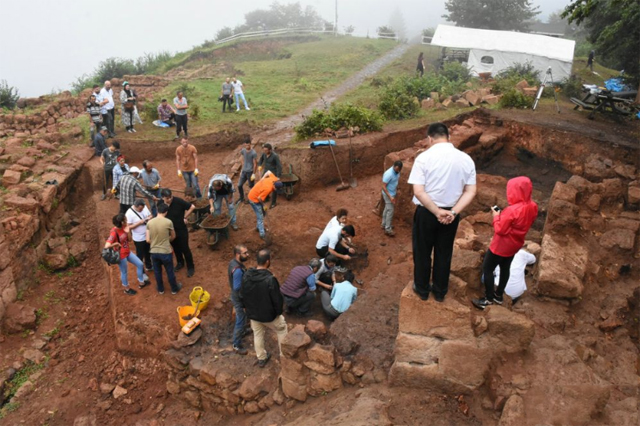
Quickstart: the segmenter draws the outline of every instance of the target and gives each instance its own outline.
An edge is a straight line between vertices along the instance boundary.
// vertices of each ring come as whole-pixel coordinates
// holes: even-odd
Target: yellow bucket
[[[191,306],[182,306],[177,308],[177,310],[179,317],[180,327],[184,327],[191,318],[187,319],[183,319],[183,317],[185,317],[189,315],[198,317],[197,316],[201,313],[199,309],[197,313],[195,311],[195,307]]]
[[[189,296],[190,301],[194,309],[198,303],[199,298],[202,296],[199,307],[199,311],[203,311],[208,305],[210,298],[210,294],[201,287],[197,286],[199,287],[194,287],[192,291]]]

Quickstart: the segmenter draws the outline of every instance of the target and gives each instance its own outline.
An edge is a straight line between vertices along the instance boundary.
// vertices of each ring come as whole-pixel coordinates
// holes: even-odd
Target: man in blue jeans
[[[150,250],[154,273],[157,285],[157,290],[159,294],[164,294],[164,287],[162,273],[162,266],[166,270],[171,290],[174,295],[178,293],[182,287],[182,284],[177,282],[174,271],[173,259],[171,242],[176,236],[172,221],[166,217],[170,207],[164,203],[157,206],[158,215],[147,223],[146,240],[150,245]]]
[[[242,345],[242,338],[245,333],[246,314],[242,303],[239,296],[243,276],[246,270],[244,263],[249,257],[249,253],[247,247],[243,244],[234,246],[234,257],[230,262],[228,268],[228,274],[230,289],[230,299],[234,308],[236,317],[233,333],[233,350],[240,355],[245,355],[249,352]]]
[[[198,168],[198,163],[197,150],[194,146],[190,144],[186,138],[182,138],[180,145],[176,150],[176,157],[177,173],[179,177],[183,177],[187,188],[194,188],[196,198],[201,198],[202,196],[197,177],[199,173]]]

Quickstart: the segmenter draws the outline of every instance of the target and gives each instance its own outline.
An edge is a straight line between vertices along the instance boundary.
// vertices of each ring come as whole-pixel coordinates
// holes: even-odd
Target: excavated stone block
[[[583,291],[583,281],[588,259],[588,250],[570,237],[557,237],[547,233],[543,238],[538,273],[538,292],[543,295],[558,298],[576,298],[581,296]]]
[[[396,361],[420,364],[427,365],[437,363],[440,357],[440,352],[443,340],[435,337],[428,337],[400,332],[397,336],[395,344],[395,350],[394,352]]]
[[[287,335],[283,340],[281,345],[283,354],[287,356],[292,358],[296,356],[297,352],[301,349],[307,346],[311,343],[311,339],[304,330],[304,325],[299,324],[289,331]]]
[[[399,314],[399,328],[400,332],[444,339],[470,339],[474,337],[470,321],[470,309],[456,301],[453,297],[446,297],[443,303],[436,302],[432,297],[425,301],[421,300],[412,290],[413,283],[409,282],[401,294]]]
[[[500,352],[507,352],[512,353],[527,350],[529,347],[535,335],[535,324],[524,315],[509,310],[501,306],[495,305],[486,309],[486,318],[488,332],[483,337],[489,339],[489,346],[493,351]]]

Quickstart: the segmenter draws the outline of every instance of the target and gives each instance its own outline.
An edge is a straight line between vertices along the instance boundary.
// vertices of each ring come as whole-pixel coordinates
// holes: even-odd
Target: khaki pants
[[[268,354],[264,348],[264,336],[267,328],[273,330],[277,335],[278,344],[281,352],[280,346],[282,341],[287,334],[288,329],[284,318],[281,314],[273,321],[265,323],[252,320],[250,322],[254,337],[254,344],[258,360],[265,360]]]

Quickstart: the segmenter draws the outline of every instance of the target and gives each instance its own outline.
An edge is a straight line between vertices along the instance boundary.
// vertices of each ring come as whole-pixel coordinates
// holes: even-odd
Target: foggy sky
[[[169,51],[173,53],[186,50],[214,38],[217,30],[225,26],[233,27],[243,22],[245,13],[260,8],[267,8],[274,0],[224,1],[212,0],[110,0],[103,2],[84,0],[0,0],[0,10],[3,17],[0,44],[0,79],[19,89],[21,96],[38,96],[56,90],[67,90],[72,81],[83,74],[92,72],[97,64],[108,57],[136,58],[147,52]],[[349,25],[355,26],[355,35],[375,35],[376,27],[388,24],[389,17],[396,6],[400,7],[405,20],[409,37],[418,34],[423,28],[432,27],[445,21],[441,16],[445,12],[443,0],[338,0],[338,26],[340,30]],[[333,22],[335,0],[300,0],[301,5],[312,5],[324,19]],[[567,5],[570,0],[533,0],[534,5],[539,5],[542,12],[537,18],[545,21],[549,14]],[[280,0],[285,4],[294,0]]]

